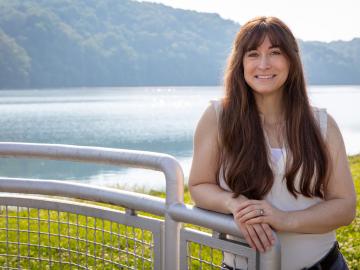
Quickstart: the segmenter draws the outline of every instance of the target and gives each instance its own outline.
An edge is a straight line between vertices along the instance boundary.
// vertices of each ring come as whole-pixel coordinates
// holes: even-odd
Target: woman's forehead
[[[264,48],[262,49],[268,49],[279,48],[279,45],[275,44],[273,44],[268,36],[265,36],[264,40],[254,49]]]
[[[270,32],[254,33],[250,39],[248,40],[248,44],[246,44],[245,49],[245,51],[255,50],[261,46],[265,42],[270,44],[266,45],[270,48],[280,47],[279,42],[279,38],[278,38],[273,34],[269,31]]]

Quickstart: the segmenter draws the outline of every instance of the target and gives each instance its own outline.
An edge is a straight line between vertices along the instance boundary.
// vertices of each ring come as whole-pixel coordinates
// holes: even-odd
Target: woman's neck
[[[255,95],[255,98],[259,112],[260,112],[263,123],[263,124],[270,125],[277,125],[283,123],[285,119],[284,111],[284,107],[282,95],[278,94],[279,95],[269,95],[265,96]]]

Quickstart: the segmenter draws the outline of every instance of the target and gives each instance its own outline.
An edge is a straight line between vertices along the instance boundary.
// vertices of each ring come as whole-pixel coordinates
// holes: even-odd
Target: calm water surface
[[[222,89],[218,87],[142,87],[140,88],[89,88],[0,91],[0,124],[2,128],[0,135],[0,141],[9,141],[69,144],[135,149],[163,152],[173,155],[181,161],[186,179],[187,178],[191,161],[193,132],[199,118],[206,107],[209,100],[222,96]],[[109,186],[121,186],[127,188],[139,187],[163,189],[165,181],[161,173],[135,169],[121,169],[109,166],[96,166],[77,163],[0,158],[0,175],[12,177],[24,177],[51,179],[61,179],[94,183]],[[342,131],[348,154],[360,153],[360,86],[313,86],[309,88],[312,105],[327,108],[329,113],[334,117]]]

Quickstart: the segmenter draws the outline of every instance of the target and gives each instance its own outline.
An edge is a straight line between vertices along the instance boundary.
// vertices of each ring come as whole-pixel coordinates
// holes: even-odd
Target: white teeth
[[[276,75],[257,75],[256,77],[260,79],[270,79],[274,77]]]

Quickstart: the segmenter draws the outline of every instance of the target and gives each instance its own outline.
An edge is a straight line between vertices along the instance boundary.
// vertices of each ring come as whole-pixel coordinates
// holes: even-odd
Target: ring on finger
[[[263,209],[259,209],[259,216],[263,216],[265,213]]]

